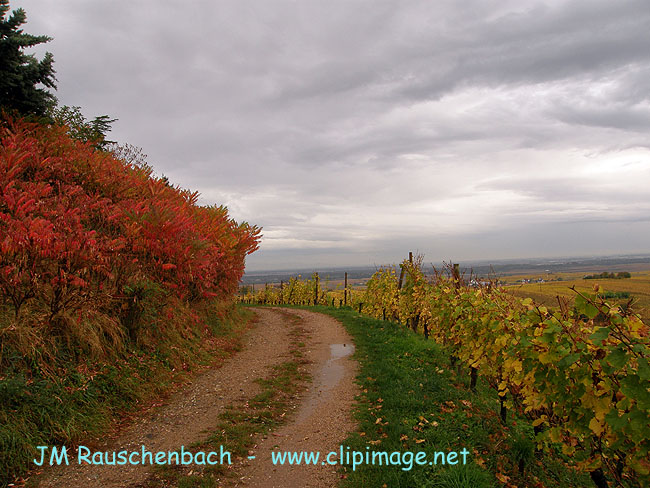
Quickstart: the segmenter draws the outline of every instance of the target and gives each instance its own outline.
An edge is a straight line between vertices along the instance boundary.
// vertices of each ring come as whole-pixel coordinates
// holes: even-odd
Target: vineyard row
[[[352,306],[367,315],[404,324],[434,340],[449,354],[452,363],[463,363],[471,372],[471,382],[474,387],[479,374],[497,393],[501,403],[502,418],[505,423],[507,409],[513,409],[530,420],[535,428],[537,445],[541,449],[562,455],[567,463],[588,472],[597,486],[608,486],[608,480],[631,486],[647,486],[650,482],[650,463],[648,459],[650,447],[650,330],[633,311],[609,304],[596,284],[592,297],[577,293],[574,305],[562,300],[556,310],[537,305],[530,299],[516,298],[495,286],[471,287],[465,285],[456,268],[427,278],[422,270],[421,259],[406,260],[401,264],[399,277],[394,268],[379,269],[370,279],[365,290],[323,290],[317,273],[308,280],[293,279],[279,288],[271,287],[240,297],[244,301],[274,304]]]

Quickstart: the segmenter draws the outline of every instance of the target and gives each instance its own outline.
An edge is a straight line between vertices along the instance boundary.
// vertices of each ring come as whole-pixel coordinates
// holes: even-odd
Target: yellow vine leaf
[[[575,453],[575,448],[571,446],[564,444],[563,444],[561,448],[562,452],[567,455],[571,455]]]
[[[596,417],[592,418],[589,424],[590,429],[598,436],[602,433],[603,429],[603,425],[601,423]]]
[[[549,430],[549,436],[552,442],[560,442],[562,437],[559,428],[553,428]]]

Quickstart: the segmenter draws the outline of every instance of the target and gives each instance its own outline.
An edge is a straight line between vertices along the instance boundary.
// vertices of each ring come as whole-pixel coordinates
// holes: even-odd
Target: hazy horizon
[[[458,263],[462,266],[469,266],[482,265],[480,266],[519,264],[524,265],[530,264],[579,262],[583,263],[592,260],[596,261],[607,260],[619,260],[625,263],[639,259],[650,264],[650,253],[646,252],[639,253],[610,254],[550,256],[536,256],[496,259],[485,258],[471,259],[429,259],[423,254],[423,261],[425,265],[432,263],[436,265],[442,265],[448,263]],[[294,272],[298,271],[337,270],[342,271],[396,265],[408,258],[407,254],[397,260],[362,264],[335,265],[329,266],[316,266],[250,269],[247,265],[246,274],[251,275],[256,274]],[[414,257],[419,253],[414,252]]]
[[[264,227],[261,249],[247,259],[248,270],[333,266],[400,261],[409,250],[421,252],[430,261],[648,253],[650,237],[650,13],[646,0],[604,1],[384,1],[291,2],[287,1],[160,2],[11,0],[11,9],[26,8],[25,32],[54,38],[35,53],[48,50],[54,55],[60,105],[80,106],[88,119],[104,113],[118,120],[108,138],[141,147],[156,172],[182,187],[200,191],[202,204],[226,204],[235,219]]]

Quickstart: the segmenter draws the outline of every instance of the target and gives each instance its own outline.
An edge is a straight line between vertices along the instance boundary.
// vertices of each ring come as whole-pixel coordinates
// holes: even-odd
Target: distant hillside
[[[612,256],[554,259],[508,260],[459,262],[461,270],[468,274],[470,270],[474,275],[483,276],[493,275],[502,276],[541,272],[574,272],[578,271],[591,272],[601,271],[605,269],[617,272],[622,271],[631,271],[641,269],[650,269],[650,254],[644,255]],[[380,266],[358,266],[356,267],[327,267],[307,269],[246,272],[243,278],[243,284],[248,285],[253,284],[276,283],[300,275],[307,277],[317,271],[323,278],[328,277],[333,281],[339,281],[343,279],[345,272],[348,272],[348,278],[352,280],[361,280],[370,278]],[[432,272],[432,265],[439,269],[444,269],[444,263],[430,263],[425,260],[424,272]]]

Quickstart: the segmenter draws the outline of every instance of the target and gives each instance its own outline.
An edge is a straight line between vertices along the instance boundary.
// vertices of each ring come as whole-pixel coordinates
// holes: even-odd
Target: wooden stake
[[[471,367],[470,372],[470,388],[474,393],[476,390],[476,386],[477,382],[478,372],[477,368]]]

